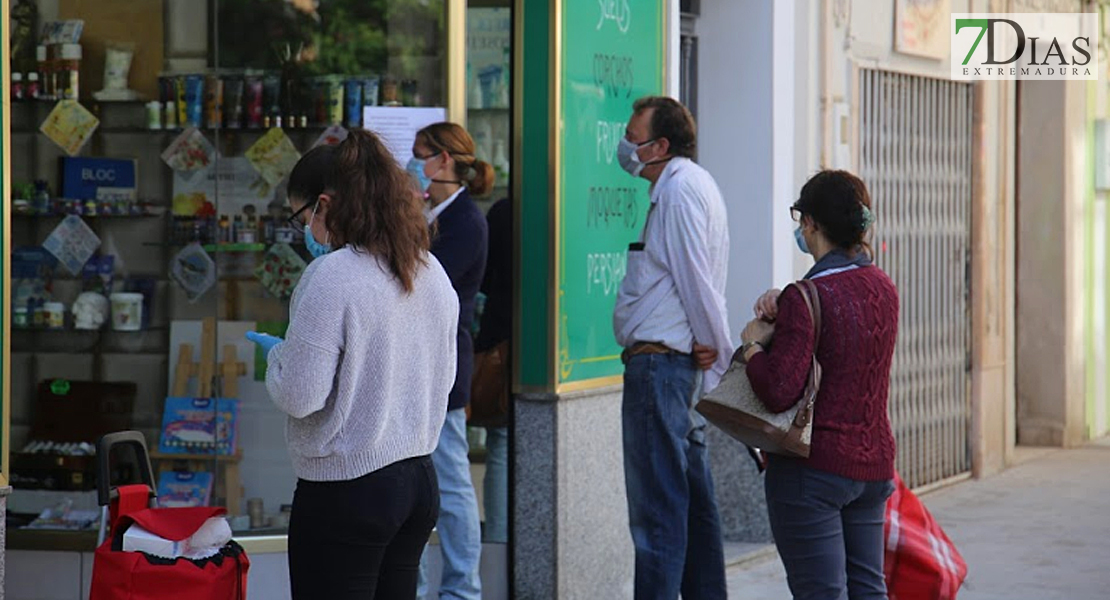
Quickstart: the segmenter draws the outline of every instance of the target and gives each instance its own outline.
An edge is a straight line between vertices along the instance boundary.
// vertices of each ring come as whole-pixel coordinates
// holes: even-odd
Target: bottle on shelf
[[[508,181],[510,170],[510,165],[507,156],[505,140],[498,139],[495,143],[493,157],[493,165],[496,175],[496,185],[505,185]]]
[[[23,80],[23,74],[19,72],[14,72],[11,76],[11,84],[10,88],[11,94],[11,99],[14,101],[21,101],[25,99],[25,90]]]
[[[46,45],[38,45],[36,49],[36,55],[38,67],[38,71],[41,75],[43,79],[43,89],[40,98],[44,100],[52,100],[56,97],[55,80],[53,74],[53,63],[50,59],[50,54]]]
[[[79,82],[80,62],[82,58],[82,46],[78,44],[61,44],[60,49],[60,59],[57,63],[56,74],[56,85],[58,98],[79,100]]]
[[[230,232],[231,230],[230,220],[226,214],[219,217],[217,239],[217,243],[226,243],[230,242],[231,236]]]
[[[42,180],[35,180],[35,191],[33,201],[33,212],[40,215],[46,215],[51,213],[51,198],[48,190],[46,181]]]
[[[25,95],[27,99],[34,100],[40,99],[42,95],[42,91],[40,85],[39,74],[36,72],[30,72],[27,76],[27,81]]]

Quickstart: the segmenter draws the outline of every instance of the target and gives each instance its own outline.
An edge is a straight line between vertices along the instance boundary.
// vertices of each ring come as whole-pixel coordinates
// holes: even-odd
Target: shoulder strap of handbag
[[[795,415],[794,428],[800,436],[800,431],[806,427],[812,417],[814,403],[820,387],[821,375],[821,366],[816,357],[817,350],[821,335],[822,315],[819,295],[815,283],[807,278],[794,283],[801,294],[809,312],[814,329],[814,341],[813,352],[805,389],[802,398],[806,402]]]

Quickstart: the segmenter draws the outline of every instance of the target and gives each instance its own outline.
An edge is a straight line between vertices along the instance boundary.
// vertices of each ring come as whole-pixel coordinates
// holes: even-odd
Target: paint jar
[[[327,125],[343,123],[344,99],[344,87],[341,80],[338,76],[327,77],[324,84],[325,88],[324,94],[327,111]]]
[[[363,90],[363,82],[359,79],[348,79],[344,84],[345,123],[347,128],[356,128],[361,126],[362,122]]]
[[[383,77],[381,81],[380,96],[380,105],[390,107],[401,106],[399,98],[399,91],[396,79],[389,77]]]
[[[226,126],[230,129],[240,129],[243,125],[243,110],[244,80],[240,77],[233,77],[226,80],[224,84],[224,114],[226,122]]]
[[[380,79],[377,75],[366,76],[362,80],[362,100],[363,106],[377,106],[379,97]]]
[[[143,305],[144,295],[139,293],[115,293],[110,296],[111,312],[114,331],[140,331],[142,323]]]
[[[245,110],[248,129],[249,128],[255,129],[263,126],[263,101],[264,103],[263,93],[264,89],[262,80],[257,77],[248,77],[245,81]]]
[[[40,45],[36,47],[36,55],[38,70],[42,75],[43,81],[43,89],[40,97],[45,100],[51,100],[55,98],[56,91],[54,86],[53,67],[53,62],[50,57],[47,45]]]
[[[174,85],[174,101],[176,109],[176,116],[175,121],[179,127],[183,128],[187,126],[186,94],[186,80],[185,76],[178,76],[173,79]]]
[[[77,100],[79,96],[79,79],[80,63],[82,56],[82,48],[80,44],[61,44],[59,54],[59,59],[56,63],[56,84],[59,99],[70,99]]]
[[[35,72],[28,73],[25,95],[27,99],[36,100],[41,98],[42,94],[40,83],[39,74]]]
[[[20,306],[13,309],[13,326],[16,328],[26,328],[30,326],[30,319],[28,309],[26,306]]]
[[[185,78],[185,113],[186,115],[185,126],[199,128],[203,126],[203,118],[205,95],[205,78],[201,75],[190,75]]]
[[[45,312],[45,325],[47,329],[56,330],[60,330],[64,328],[65,318],[65,304],[58,302],[46,302],[43,307]]]
[[[265,527],[265,518],[263,498],[252,498],[247,500],[247,510],[250,521],[250,528],[256,529]]]
[[[162,104],[157,101],[151,101],[146,104],[147,122],[147,128],[150,130],[162,130]]]
[[[224,105],[224,80],[217,75],[208,75],[205,84],[205,107],[207,126],[212,129],[218,129],[223,125]]]

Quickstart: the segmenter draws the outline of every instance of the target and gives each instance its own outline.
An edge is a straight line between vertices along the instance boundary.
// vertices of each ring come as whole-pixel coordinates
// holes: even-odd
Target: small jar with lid
[[[51,100],[56,97],[55,81],[53,75],[53,62],[50,58],[50,54],[46,45],[39,45],[36,49],[36,55],[39,73],[41,73],[42,81],[42,89],[40,93],[40,99]]]
[[[59,99],[70,99],[75,100],[79,99],[79,77],[80,63],[82,56],[82,48],[80,44],[61,44],[59,58],[56,65],[56,79],[57,95]]]
[[[60,302],[47,302],[44,304],[45,318],[45,325],[47,329],[54,330],[59,330],[64,329],[65,319],[65,305]]]
[[[42,95],[42,91],[40,84],[39,74],[36,72],[32,72],[27,75],[27,82],[25,86],[25,96],[27,99],[34,100],[40,99]]]
[[[14,101],[20,101],[25,99],[25,89],[23,81],[23,74],[19,72],[13,72],[11,76],[11,85],[10,89],[11,93],[11,99]]]

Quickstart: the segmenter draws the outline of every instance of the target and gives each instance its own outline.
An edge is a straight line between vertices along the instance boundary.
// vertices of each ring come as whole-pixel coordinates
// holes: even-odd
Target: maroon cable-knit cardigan
[[[823,372],[820,390],[815,402],[811,454],[806,463],[810,467],[856,480],[871,481],[890,479],[894,474],[895,445],[887,410],[891,365],[897,332],[899,301],[896,289],[889,277],[877,267],[869,266],[814,278],[821,304],[823,324],[817,354]],[[814,341],[813,325],[801,293],[791,285],[780,295],[774,336],[770,349],[753,355],[746,369],[753,390],[770,411],[782,412],[795,405],[803,393]]]

